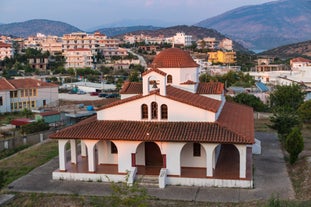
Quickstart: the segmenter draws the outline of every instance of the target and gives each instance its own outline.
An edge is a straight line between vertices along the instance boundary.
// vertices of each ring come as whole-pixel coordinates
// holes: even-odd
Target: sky
[[[211,17],[218,15],[229,10],[243,6],[260,4],[272,1],[273,0],[0,0],[0,23],[9,23],[26,21],[32,19],[46,19],[65,22],[84,30],[103,25],[112,24],[116,26],[124,26],[119,22],[127,21],[128,26],[140,25],[150,23],[149,25],[160,26],[155,23],[162,24],[165,26],[169,26],[185,24],[190,25]]]

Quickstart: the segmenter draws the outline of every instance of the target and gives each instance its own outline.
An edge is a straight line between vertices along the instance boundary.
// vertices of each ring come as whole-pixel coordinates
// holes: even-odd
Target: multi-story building
[[[66,60],[65,68],[83,68],[88,67],[93,68],[93,55],[91,49],[83,48],[78,48],[76,49],[67,49],[63,54]]]
[[[98,35],[96,39],[94,36],[95,35],[90,35],[86,33],[82,32],[74,32],[76,33],[67,34],[63,35],[62,40],[62,48],[63,52],[67,51],[68,50],[83,49],[87,49],[91,50],[92,54],[97,54],[97,49],[98,39],[101,37],[99,36]]]
[[[214,63],[232,64],[236,63],[236,52],[232,51],[233,52],[226,52],[218,50],[219,51],[213,52],[208,52],[208,61]]]
[[[228,51],[232,51],[233,49],[233,43],[231,39],[225,38],[223,39],[219,42],[218,48],[221,49]]]
[[[43,71],[41,70],[46,70],[49,62],[48,58],[29,58],[28,61],[29,65],[34,69],[37,69]]]
[[[217,42],[216,38],[208,37],[206,37],[202,39],[197,41],[196,44],[197,42],[197,48],[200,49],[212,49],[210,50],[216,49],[217,45]]]
[[[43,51],[49,51],[49,52],[51,55],[60,54],[62,53],[62,39],[56,36],[47,36],[41,43],[42,52]]]
[[[11,44],[7,44],[2,42],[0,42],[0,60],[4,60],[6,58],[4,57],[12,58],[13,56],[13,48]]]
[[[186,34],[182,32],[178,32],[177,34],[176,32],[176,35],[172,37],[172,41],[173,41],[172,43],[177,45],[190,46],[192,45],[192,36],[190,35],[186,35]]]
[[[57,85],[29,78],[8,80],[4,78],[0,78],[0,113],[19,111],[26,109],[37,109],[41,107],[44,107],[48,105],[55,105],[58,100],[58,87]]]

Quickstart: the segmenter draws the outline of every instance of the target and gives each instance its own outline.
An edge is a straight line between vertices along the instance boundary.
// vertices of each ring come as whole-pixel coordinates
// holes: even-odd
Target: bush
[[[50,129],[49,128],[49,124],[44,122],[43,120],[38,120],[40,121],[30,123],[30,124],[25,125],[21,127],[22,133],[30,134],[33,133],[42,131]]]
[[[294,164],[297,161],[298,157],[298,156],[302,151],[304,147],[304,144],[303,137],[302,137],[300,129],[298,127],[294,127],[286,138],[286,143],[285,147],[287,151],[290,155],[290,164]]]

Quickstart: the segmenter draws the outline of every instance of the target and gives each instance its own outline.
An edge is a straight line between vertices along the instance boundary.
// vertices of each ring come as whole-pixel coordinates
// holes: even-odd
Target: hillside
[[[63,22],[47,20],[39,19],[35,19],[33,20],[29,20],[29,21],[6,24],[4,24],[0,25],[0,34],[5,35],[10,35],[20,37],[27,37],[32,35],[36,35],[38,33],[42,33],[46,35],[50,35],[63,36],[63,34],[67,34],[68,33],[81,31],[81,30],[69,24]]]
[[[220,33],[215,30],[201,27],[194,26],[178,25],[180,26],[176,26],[154,30],[141,30],[130,32],[132,34],[143,34],[147,35],[154,36],[164,35],[164,37],[169,37],[173,36],[178,32],[183,32],[188,35],[192,35],[192,40],[195,41],[199,39],[201,39],[205,37],[214,37],[218,40],[220,40],[224,38],[226,38],[226,36]],[[240,44],[234,41],[234,49],[238,51],[250,52],[247,49]],[[121,38],[123,34],[115,37]]]
[[[160,29],[160,27],[148,26],[130,26],[128,27],[121,27],[105,28],[94,30],[97,31],[98,31],[104,34],[105,34],[110,37],[124,34],[129,33],[136,31],[145,30],[155,30]]]
[[[263,52],[257,55],[269,55],[276,56],[284,58],[290,58],[302,56],[307,56],[311,58],[311,40],[303,42],[292,44],[291,44],[279,47],[269,50]]]
[[[265,50],[288,44],[300,42],[309,40],[311,36],[311,1],[307,0],[280,0],[258,5],[241,7],[227,12],[218,16],[204,20],[196,24],[198,26],[215,29],[221,33],[225,34],[243,44],[250,49]]]

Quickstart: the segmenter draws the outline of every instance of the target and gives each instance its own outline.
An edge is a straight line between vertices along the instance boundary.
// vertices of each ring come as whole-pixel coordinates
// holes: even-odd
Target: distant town
[[[57,156],[57,162],[43,166],[38,172],[48,176],[38,176],[38,185],[24,185],[36,179],[31,175],[17,180],[18,176],[8,178],[10,168],[0,171],[0,179],[8,189],[32,192],[46,192],[49,185],[63,192],[65,185],[64,180],[72,182],[82,193],[85,182],[78,181],[96,182],[96,187],[102,183],[124,183],[136,190],[135,183],[156,189],[151,195],[164,200],[171,199],[164,191],[169,185],[175,194],[186,186],[198,189],[193,196],[209,203],[213,196],[205,192],[206,187],[218,187],[226,192],[235,189],[249,190],[246,197],[242,202],[256,199],[256,193],[250,189],[258,189],[265,201],[276,192],[281,193],[281,200],[294,195],[282,155],[286,153],[288,166],[305,159],[298,156],[304,148],[301,130],[310,123],[311,116],[308,110],[311,97],[311,60],[307,57],[284,57],[256,54],[250,51],[239,51],[234,49],[234,41],[228,38],[219,38],[207,36],[201,39],[195,39],[181,30],[172,37],[144,35],[125,34],[120,38],[111,38],[99,32],[90,33],[76,32],[65,34],[61,37],[42,34],[25,38],[6,36],[0,36],[0,151],[6,152],[12,150],[12,154],[23,149],[53,143],[54,152],[49,159]],[[278,167],[284,174],[280,175],[276,172],[257,174],[268,169]],[[305,150],[310,153],[310,144],[307,140]],[[184,195],[174,199],[184,200]],[[104,193],[110,194],[109,190],[105,189]],[[265,186],[263,180],[271,186]]]

